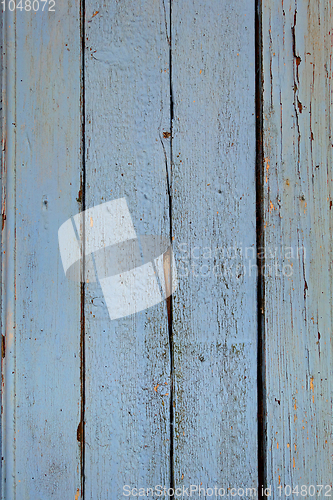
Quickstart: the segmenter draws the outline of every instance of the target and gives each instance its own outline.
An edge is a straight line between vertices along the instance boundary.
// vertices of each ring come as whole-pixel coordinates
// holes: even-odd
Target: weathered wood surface
[[[172,227],[180,283],[173,300],[175,399],[174,462],[176,486],[200,485],[204,488],[218,486],[225,487],[257,487],[257,346],[256,289],[255,136],[255,68],[254,5],[244,0],[229,2],[193,0],[174,2],[172,6],[172,72],[173,112]]]
[[[332,239],[332,141],[331,118],[332,90],[331,85],[332,63],[332,4],[330,0],[284,2],[264,2],[263,7],[263,38],[264,102],[263,119],[265,176],[264,183],[264,237],[266,249],[265,310],[267,437],[267,483],[272,486],[272,496],[277,499],[280,485],[302,486],[319,485],[332,485]],[[312,490],[306,489],[303,498],[310,498]],[[320,495],[333,493],[324,488]],[[287,497],[283,489],[281,498]]]
[[[332,243],[331,30],[331,1],[263,3],[263,199],[262,242],[265,248],[263,275],[264,360],[264,443],[257,442],[257,329],[255,137],[255,56],[254,5],[243,0],[227,2],[193,0],[173,2],[161,0],[111,2],[108,6],[86,0],[84,30],[80,33],[80,9],[78,3],[57,5],[56,13],[7,13],[2,17],[6,44],[2,157],[3,169],[2,292],[3,360],[2,496],[3,500],[65,498],[101,500],[123,498],[123,487],[186,486],[256,488],[258,476],[258,444],[264,444],[265,482],[272,487],[272,498],[287,498],[284,485],[308,487],[302,498],[311,498],[310,485],[324,485],[323,495],[332,481]],[[125,196],[137,235],[172,235],[178,271],[178,288],[172,300],[131,316],[111,321],[99,283],[85,283],[83,309],[80,283],[65,279],[56,236],[60,225],[82,210]],[[84,73],[80,35],[84,36]]]
[[[3,87],[4,89],[2,77],[3,78],[4,38],[3,35],[3,23],[0,19],[0,76],[1,89],[0,98],[0,131],[1,143],[0,166],[0,180],[1,194],[4,183],[3,182],[3,171],[2,167],[3,163],[3,147],[2,145],[3,135]],[[0,298],[0,313],[2,318],[2,294],[3,290],[2,285],[2,256],[0,262],[0,277],[1,281]],[[3,423],[1,417],[0,422],[0,448],[2,451],[2,427]],[[2,476],[3,474],[2,467],[0,467],[0,485],[2,485]],[[5,335],[3,330],[1,327],[1,335]],[[2,355],[1,358],[1,373],[3,373],[2,370]],[[1,240],[1,256],[2,254],[2,237]],[[2,385],[1,390],[2,392]]]
[[[170,138],[166,137],[170,131],[168,5],[161,0],[112,2],[106,6],[90,0],[86,3],[85,36],[85,102],[86,182],[85,207],[89,208],[125,196],[137,235],[169,235],[169,204],[167,170],[170,166]],[[131,316],[111,321],[99,284],[89,282],[86,286],[85,317],[86,386],[85,391],[85,499],[123,499],[123,486],[127,485],[133,488],[170,484],[170,369],[168,320],[165,302]]]
[[[4,113],[3,164],[5,184],[2,210],[3,214],[3,320],[5,339],[3,357],[3,405],[4,417],[3,440],[3,477],[2,498],[7,500],[22,499],[47,500],[51,498],[79,498],[80,484],[80,449],[77,440],[77,428],[80,418],[80,283],[66,280],[58,249],[58,227],[81,209],[76,200],[80,185],[80,40],[78,3],[60,2],[55,12],[7,12],[2,16],[6,35]]]

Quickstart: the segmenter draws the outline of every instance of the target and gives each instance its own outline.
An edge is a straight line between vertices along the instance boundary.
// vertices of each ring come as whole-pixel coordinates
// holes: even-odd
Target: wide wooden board
[[[200,485],[204,488],[251,488],[257,486],[257,346],[256,275],[255,100],[255,69],[254,4],[241,0],[231,2],[191,0],[174,2],[172,6],[172,86],[173,104],[172,157],[172,228],[180,283],[173,300],[174,370],[175,385],[174,440],[174,474],[176,487]]]
[[[85,205],[87,209],[111,200],[125,198],[137,236],[144,235],[169,236],[169,204],[167,170],[170,166],[170,122],[168,4],[161,0],[112,2],[105,6],[89,0],[86,4],[85,35],[85,122],[86,166]],[[125,486],[132,488],[170,485],[170,365],[168,320],[165,302],[135,314],[111,321],[99,283],[87,283],[85,297],[85,465],[85,498],[95,500],[122,498]]]

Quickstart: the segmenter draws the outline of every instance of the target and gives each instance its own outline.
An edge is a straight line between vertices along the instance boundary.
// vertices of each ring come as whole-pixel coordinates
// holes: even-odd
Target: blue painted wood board
[[[172,6],[172,76],[173,110],[172,224],[176,255],[180,275],[179,286],[174,295],[173,321],[174,341],[175,400],[174,464],[176,485],[202,484],[203,488],[218,487],[257,487],[257,333],[256,272],[249,273],[249,261],[245,254],[252,256],[252,266],[256,261],[255,106],[255,42],[253,5],[245,1],[226,2],[193,0],[176,2]]]
[[[4,108],[3,173],[4,177],[2,234],[3,238],[2,269],[3,312],[2,317],[4,344],[2,400],[3,418],[2,464],[3,468],[2,498],[46,500],[52,498],[77,498],[81,487],[80,446],[77,440],[77,429],[80,419],[80,284],[68,281],[64,274],[58,248],[58,227],[81,208],[76,200],[80,186],[80,57],[79,4],[74,3],[70,5],[60,5],[56,13],[6,12],[2,19],[5,33],[5,51],[6,84],[4,92]]]
[[[308,488],[314,484],[316,495],[332,495],[332,313],[332,155],[331,108],[332,104],[331,71],[332,46],[331,39],[332,3],[321,0],[317,2],[263,3],[263,85],[264,193],[264,219],[266,256],[265,302],[265,363],[267,427],[266,459],[267,483],[272,486],[272,497],[288,498],[289,487],[303,489],[304,498],[310,498],[314,491]],[[324,485],[321,494],[319,485]]]
[[[303,498],[312,498],[312,484],[319,496],[332,494],[332,256],[331,12],[331,0],[280,3],[213,0],[146,0],[103,3],[89,0],[56,4],[56,12],[2,12],[2,243],[1,276],[2,360],[2,500],[35,499],[116,500],[133,488],[186,488],[193,485],[204,488],[245,488],[244,498],[252,498],[247,488],[269,487],[273,498],[289,498],[289,486]],[[65,278],[58,242],[58,227],[82,211],[124,197],[137,236],[165,236],[172,240],[178,282],[173,297],[132,315],[112,320],[100,283],[84,278],[85,284]],[[255,26],[255,8],[259,14],[259,25]],[[152,289],[142,291],[152,297]]]

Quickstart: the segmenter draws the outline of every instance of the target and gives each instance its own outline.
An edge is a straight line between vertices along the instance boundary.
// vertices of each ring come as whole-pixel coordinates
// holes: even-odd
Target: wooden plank
[[[0,48],[1,52],[0,63],[0,80],[1,84],[0,103],[0,132],[1,142],[0,165],[0,182],[1,192],[2,194],[3,180],[3,122],[4,118],[3,109],[3,87],[4,89],[3,80],[3,71],[4,49],[3,23],[1,19],[0,24]],[[2,292],[2,256],[0,260],[0,274],[1,278],[0,297],[0,313],[2,316],[2,299],[3,301]],[[2,420],[0,417],[0,448],[2,451]],[[2,485],[2,472],[2,467],[0,467],[0,485]],[[1,355],[1,373],[3,373],[3,369],[2,364],[3,357]],[[1,251],[1,256],[2,254],[2,236],[0,239]],[[1,329],[1,335],[4,335],[3,329]]]
[[[266,257],[265,310],[267,417],[267,483],[272,486],[272,497],[287,498],[290,486],[303,491],[303,498],[310,498],[313,494],[310,484],[315,486],[316,496],[332,495],[332,373],[332,145],[331,117],[332,95],[331,81],[332,23],[332,4],[330,0],[319,0],[315,2],[268,1],[263,4],[263,58],[264,86],[263,101],[265,178],[263,185],[265,199],[264,216]],[[316,485],[324,485],[322,492]]]
[[[175,2],[172,7],[172,52],[173,120],[172,222],[180,284],[174,296],[173,309],[175,395],[174,462],[176,487],[200,485],[204,488],[219,486],[225,488],[257,487],[257,404],[256,383],[257,363],[256,271],[255,157],[255,69],[254,6],[246,1],[191,0]]]
[[[6,11],[3,19],[6,34],[5,55],[6,80],[5,107],[4,148],[3,239],[3,321],[5,337],[3,400],[3,473],[2,496],[5,500],[18,499],[80,498],[80,449],[77,440],[77,427],[80,420],[80,283],[66,280],[58,248],[58,228],[67,219],[76,214],[80,207],[76,200],[80,186],[80,49],[79,4],[56,3],[55,12],[41,11]]]
[[[86,5],[85,39],[86,43],[85,77],[86,177],[85,205],[87,209],[110,200],[126,199],[136,234],[169,235],[169,203],[166,171],[170,163],[169,49],[167,27],[168,3],[156,0],[112,2],[106,5],[87,0]],[[85,325],[86,380],[85,395],[85,499],[122,499],[125,485],[135,488],[169,484],[169,462],[170,448],[169,433],[170,377],[169,342],[167,312],[165,302],[144,311],[111,321],[99,283],[88,282],[86,286]]]

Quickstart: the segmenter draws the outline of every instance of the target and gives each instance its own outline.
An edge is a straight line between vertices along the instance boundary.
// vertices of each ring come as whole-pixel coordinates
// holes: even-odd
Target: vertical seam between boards
[[[85,398],[85,321],[85,218],[83,213],[81,217],[82,243],[82,271],[80,291],[81,310],[80,313],[80,385],[81,398],[80,419],[80,441],[81,481],[81,499],[85,500]],[[81,207],[82,214],[85,210],[86,167],[85,160],[85,0],[80,0],[80,24],[81,46],[81,60],[80,91],[81,135],[81,159],[82,167],[80,175]]]
[[[265,243],[264,226],[264,179],[263,160],[264,156],[263,151],[263,68],[262,64],[263,52],[262,11],[262,0],[255,0],[255,90],[256,126],[256,234],[257,256],[257,329],[257,371],[258,427],[258,498],[263,499],[262,487],[266,488],[266,420],[265,359],[265,288],[264,275],[262,271],[265,267],[264,254]]]
[[[172,492],[175,488],[174,467],[174,350],[173,327],[173,307],[172,284],[172,265],[170,262],[170,280],[171,292],[170,297],[166,300],[169,302],[168,313],[169,340],[170,358],[170,441],[170,486]],[[169,39],[169,80],[170,102],[170,168],[169,191],[169,218],[170,244],[172,245],[173,232],[172,215],[172,178],[173,156],[173,98],[172,75],[172,0],[170,0],[169,11],[169,28],[170,32]]]

